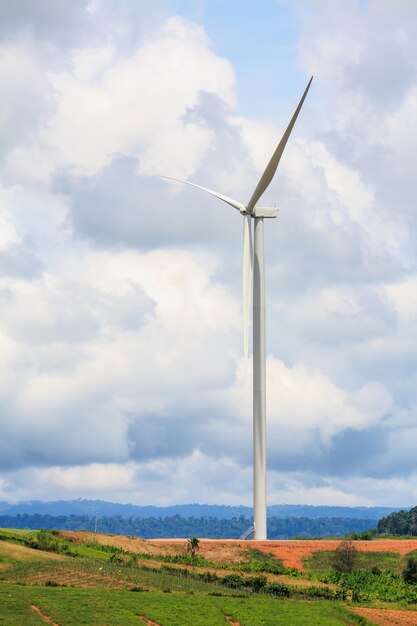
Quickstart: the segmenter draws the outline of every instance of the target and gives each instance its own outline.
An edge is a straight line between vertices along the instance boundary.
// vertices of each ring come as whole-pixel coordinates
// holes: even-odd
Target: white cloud
[[[229,63],[214,54],[202,29],[180,18],[170,18],[137,47],[129,56],[118,59],[112,46],[76,50],[72,56],[72,72],[51,71],[47,73],[55,109],[42,121],[34,144],[17,146],[9,158],[15,173],[29,180],[45,180],[56,168],[69,168],[78,175],[92,175],[105,166],[116,156],[131,155],[139,158],[140,170],[147,173],[167,172],[185,176],[197,167],[212,141],[212,134],[203,124],[185,120],[187,111],[195,106],[202,91],[214,93],[231,107],[235,104],[235,91],[233,71]]]
[[[399,314],[407,320],[415,318],[417,314],[417,276],[411,276],[404,281],[390,285],[387,285],[387,291],[388,297]]]
[[[268,437],[273,455],[302,456],[304,452],[313,450],[318,445],[325,448],[330,447],[334,437],[347,429],[364,430],[379,423],[392,407],[392,397],[379,383],[368,383],[357,391],[347,392],[337,387],[330,379],[317,369],[310,369],[301,363],[287,368],[282,361],[269,357],[267,361],[267,399]],[[244,418],[248,430],[251,417],[251,382],[241,374],[240,381],[228,393],[235,414]]]
[[[171,192],[151,174],[163,173],[193,178],[244,200],[248,197],[288,120],[261,120],[262,100],[257,92],[259,119],[242,115],[236,99],[235,68],[217,54],[202,27],[181,17],[167,18],[150,28],[130,28],[125,14],[104,1],[94,3],[89,41],[75,35],[51,57],[47,44],[37,45],[36,29],[27,36],[18,33],[0,48],[0,83],[9,93],[0,106],[0,125],[6,133],[3,186],[0,190],[1,402],[3,415],[0,458],[11,471],[0,487],[13,497],[33,497],[27,483],[34,479],[33,494],[66,494],[166,504],[190,499],[196,493],[207,502],[251,503],[251,384],[241,355],[240,268],[236,231],[238,216],[224,207],[212,210],[211,198]],[[410,9],[404,2],[397,12],[387,3],[344,3],[342,23],[339,3],[317,3],[316,16],[302,22],[301,64],[316,74],[308,99],[287,148],[278,175],[265,196],[265,203],[279,202],[279,220],[268,225],[268,438],[270,446],[270,488],[272,500],[338,503],[404,502],[407,485],[412,487],[416,388],[416,283],[414,178],[410,176],[415,150],[415,44],[410,35]],[[391,477],[392,501],[381,486],[384,474]],[[349,468],[348,452],[355,456]]]

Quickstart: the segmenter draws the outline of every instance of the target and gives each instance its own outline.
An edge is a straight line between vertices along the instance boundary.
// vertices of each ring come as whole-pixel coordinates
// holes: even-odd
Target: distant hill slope
[[[146,518],[154,517],[163,518],[178,515],[185,518],[194,517],[213,517],[219,519],[229,519],[241,517],[252,518],[252,507],[199,504],[183,504],[163,507],[113,503],[99,500],[89,500],[79,499],[77,500],[44,502],[40,501],[31,501],[12,504],[5,502],[0,502],[0,515],[37,514],[58,516],[63,515],[75,515],[137,517]],[[301,517],[313,519],[324,517],[377,520],[394,512],[400,510],[400,507],[356,507],[277,504],[268,507],[268,517]]]
[[[417,536],[417,505],[408,511],[402,510],[392,513],[385,517],[378,521],[377,527],[378,533],[383,534],[404,535]]]

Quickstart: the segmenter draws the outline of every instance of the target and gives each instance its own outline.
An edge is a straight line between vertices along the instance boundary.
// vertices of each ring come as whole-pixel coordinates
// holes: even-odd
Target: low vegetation
[[[3,604],[0,622],[7,625],[40,623],[40,614],[60,625],[104,623],[108,625],[138,623],[138,615],[163,626],[188,623],[195,625],[237,623],[241,626],[318,624],[366,624],[366,619],[347,610],[353,604],[380,602],[417,609],[417,558],[412,553],[403,558],[397,553],[359,551],[352,540],[342,541],[334,551],[319,551],[305,561],[305,571],[284,567],[283,562],[271,553],[247,546],[233,548],[233,544],[219,544],[219,549],[232,551],[229,559],[221,558],[207,541],[202,543],[195,537],[170,549],[169,544],[152,544],[133,539],[114,545],[114,541],[124,539],[104,536],[82,533],[64,533],[54,530],[0,530],[0,600]],[[142,545],[149,551],[138,551]]]

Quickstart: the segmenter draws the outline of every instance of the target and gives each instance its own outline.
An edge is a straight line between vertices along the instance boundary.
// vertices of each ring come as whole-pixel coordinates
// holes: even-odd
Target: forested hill
[[[82,515],[58,516],[36,514],[34,515],[23,514],[14,516],[10,515],[0,515],[0,528],[10,528],[80,530],[96,531],[103,533],[120,534],[145,538],[205,537],[210,538],[239,538],[251,525],[250,519],[242,516],[229,519],[220,519],[212,517],[183,517],[178,515],[170,517],[149,518],[116,516],[104,517]],[[312,537],[343,536],[351,532],[360,533],[375,526],[375,519],[358,519],[335,517],[308,518],[298,517],[274,517],[268,517],[268,535],[270,539],[287,539],[295,537],[308,538]]]
[[[98,500],[80,500],[46,502],[38,501],[23,502],[16,504],[0,502],[0,515],[37,514],[60,516],[76,515],[103,516],[109,517],[116,516],[127,517],[158,518],[172,517],[178,515],[185,518],[192,517],[200,518],[209,517],[220,519],[230,519],[242,516],[249,519],[253,516],[251,507],[198,504],[184,504],[162,507],[112,503]],[[268,507],[268,517],[300,517],[313,519],[337,517],[355,519],[369,519],[377,521],[382,517],[399,510],[399,507],[351,507],[278,504]]]
[[[417,505],[408,511],[403,510],[393,513],[381,519],[377,525],[378,534],[410,535],[415,536],[417,535]]]

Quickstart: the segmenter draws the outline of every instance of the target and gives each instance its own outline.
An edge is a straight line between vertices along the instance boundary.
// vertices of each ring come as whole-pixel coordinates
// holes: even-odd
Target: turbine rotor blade
[[[186,184],[202,190],[212,195],[230,205],[234,208],[240,211],[240,212],[245,211],[245,206],[241,203],[229,197],[209,189],[191,182],[189,181],[179,179],[167,176],[160,176],[163,178]]]
[[[274,176],[287,142],[297,118],[308,92],[314,76],[312,76],[296,109],[291,119],[289,124],[282,137],[265,170],[262,175],[254,192],[247,205],[247,211],[252,212],[256,204],[271,182]]]
[[[243,242],[243,326],[244,356],[247,360],[249,356],[249,322],[251,286],[252,281],[253,261],[252,235],[251,230],[251,217],[245,214],[244,219]]]

